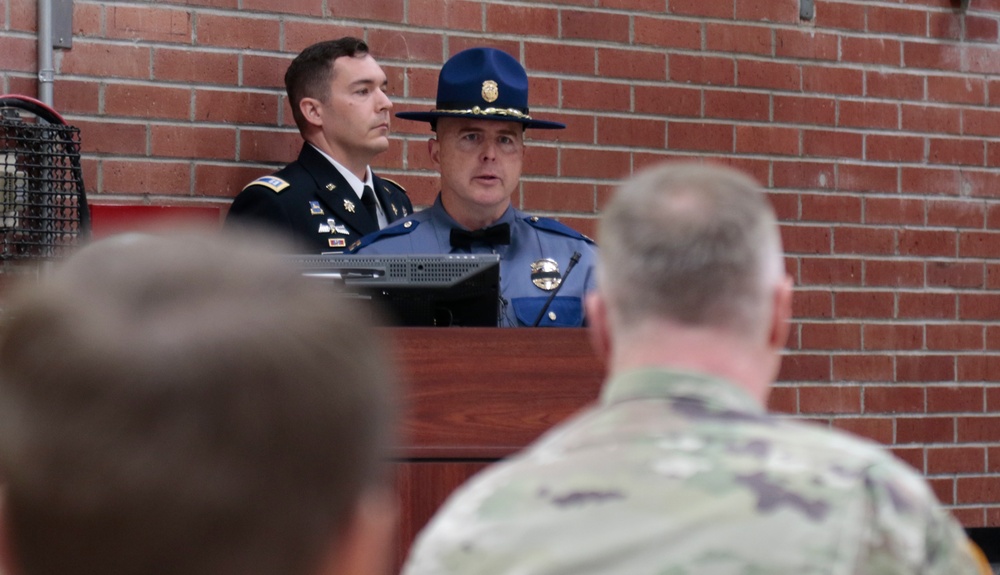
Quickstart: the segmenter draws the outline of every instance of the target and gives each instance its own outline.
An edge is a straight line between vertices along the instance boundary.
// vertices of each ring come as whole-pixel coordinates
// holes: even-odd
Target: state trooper
[[[368,51],[368,46],[359,39],[347,37],[335,40],[320,42],[306,48],[292,61],[285,75],[286,89],[294,118],[304,141],[298,159],[276,173],[253,180],[236,197],[227,216],[227,227],[256,221],[292,235],[306,250],[321,253],[341,253],[356,240],[412,213],[412,205],[403,188],[393,181],[374,175],[369,165],[376,156],[388,149],[391,102],[386,93],[386,75]]]
[[[366,237],[350,247],[353,253],[377,254],[495,253],[500,255],[501,326],[580,326],[584,324],[583,298],[594,286],[595,245],[591,239],[552,219],[530,216],[512,207],[511,196],[519,184],[525,152],[524,129],[565,129],[561,123],[537,119],[528,114],[528,76],[519,62],[505,52],[490,48],[471,48],[452,56],[440,71],[435,109],[427,112],[397,112],[399,118],[429,122],[436,135],[428,141],[429,156],[439,171],[441,187],[433,206]]]

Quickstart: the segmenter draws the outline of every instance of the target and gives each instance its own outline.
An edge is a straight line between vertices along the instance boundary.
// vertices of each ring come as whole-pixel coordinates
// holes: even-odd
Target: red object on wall
[[[164,206],[97,204],[91,206],[91,230],[93,239],[98,239],[121,233],[147,231],[154,229],[160,229],[170,224],[202,226],[209,228],[221,226],[221,208],[212,206]]]

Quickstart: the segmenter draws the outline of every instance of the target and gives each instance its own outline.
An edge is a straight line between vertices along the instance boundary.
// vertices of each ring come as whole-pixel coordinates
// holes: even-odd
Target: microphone
[[[579,261],[581,257],[581,252],[575,251],[572,256],[565,272],[559,284],[546,301],[533,324],[532,327],[537,327],[556,296],[566,281],[572,270]]]

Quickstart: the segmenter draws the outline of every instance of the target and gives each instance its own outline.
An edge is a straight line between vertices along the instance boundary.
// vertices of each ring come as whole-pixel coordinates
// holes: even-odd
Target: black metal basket
[[[80,136],[78,128],[67,125],[59,114],[41,102],[24,96],[0,95],[0,273],[7,271],[15,262],[26,260],[47,260],[61,257],[85,238],[89,229],[89,217],[80,162]]]

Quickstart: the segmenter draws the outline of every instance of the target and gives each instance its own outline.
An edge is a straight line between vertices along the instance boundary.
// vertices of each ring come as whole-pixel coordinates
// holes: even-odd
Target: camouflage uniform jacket
[[[554,428],[524,452],[483,472],[456,492],[417,539],[403,575],[466,574],[791,575],[830,574],[854,575],[897,574],[954,575],[982,573],[962,528],[935,499],[923,478],[877,445],[839,432],[768,415],[753,398],[728,382],[695,373],[648,369],[621,374],[605,384],[599,405]]]

